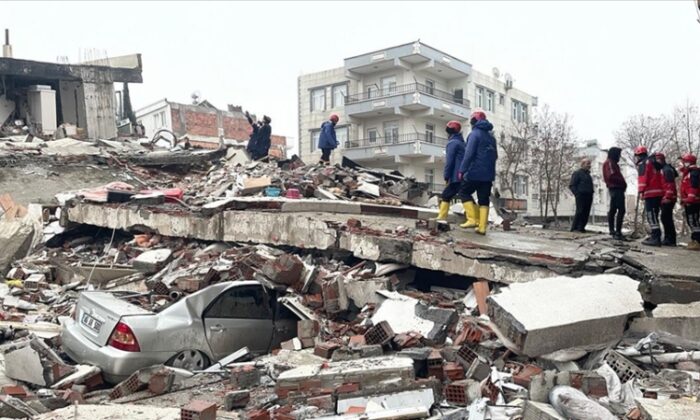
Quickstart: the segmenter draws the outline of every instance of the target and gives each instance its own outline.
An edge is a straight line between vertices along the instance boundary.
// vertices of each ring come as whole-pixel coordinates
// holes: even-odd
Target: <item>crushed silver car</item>
[[[63,350],[77,362],[101,367],[105,381],[116,383],[139,369],[156,364],[164,364],[193,371],[202,370],[214,362],[244,347],[257,354],[267,353],[281,342],[296,337],[298,317],[283,304],[280,291],[257,281],[220,282],[183,298],[156,314],[123,300],[117,292],[87,291],[80,294],[73,319],[67,320],[61,335]]]

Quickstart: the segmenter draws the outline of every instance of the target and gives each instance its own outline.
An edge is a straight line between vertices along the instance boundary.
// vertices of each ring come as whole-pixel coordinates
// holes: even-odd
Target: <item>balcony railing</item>
[[[513,211],[527,211],[527,199],[518,199],[502,198],[498,198],[498,206],[505,209]]]
[[[393,145],[400,144],[420,142],[439,145],[443,147],[447,145],[448,139],[422,133],[408,133],[389,136],[351,140],[347,140],[344,145],[346,149],[368,147]]]
[[[452,93],[434,88],[420,83],[408,84],[390,87],[346,96],[345,101],[345,105],[349,104],[378,99],[397,95],[410,94],[417,92],[433,96],[440,99],[459,104],[469,106],[469,101],[465,98],[456,96]]]

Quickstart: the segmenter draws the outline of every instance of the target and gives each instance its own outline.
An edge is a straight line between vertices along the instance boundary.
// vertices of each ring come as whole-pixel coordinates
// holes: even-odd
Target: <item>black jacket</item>
[[[591,178],[590,172],[583,169],[579,169],[573,173],[569,186],[570,190],[574,195],[585,194],[593,194],[594,190],[592,176]]]
[[[269,155],[268,154],[271,144],[271,126],[268,124],[264,124],[259,128],[257,143],[256,147],[261,156]]]

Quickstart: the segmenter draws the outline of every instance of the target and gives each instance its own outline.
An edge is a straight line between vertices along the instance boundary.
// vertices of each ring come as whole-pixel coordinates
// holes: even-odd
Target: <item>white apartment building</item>
[[[342,67],[303,75],[298,78],[299,134],[299,151],[303,160],[310,162],[316,161],[321,157],[317,147],[320,125],[334,112],[341,117],[335,131],[341,146],[332,157],[338,162],[343,155],[363,165],[397,170],[404,174],[434,185],[434,189],[441,189],[447,137],[444,128],[448,120],[457,120],[463,123],[465,133],[469,131],[468,119],[473,107],[483,107],[493,125],[497,140],[502,135],[510,135],[511,121],[523,121],[529,119],[533,107],[537,106],[537,97],[515,88],[511,76],[501,76],[496,68],[489,75],[473,69],[472,64],[418,41],[346,58]],[[521,178],[524,188],[519,188],[515,207],[521,210],[529,209],[528,178]]]

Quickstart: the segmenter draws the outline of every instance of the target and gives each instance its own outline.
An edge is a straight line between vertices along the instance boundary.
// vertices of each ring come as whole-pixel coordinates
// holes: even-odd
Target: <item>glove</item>
[[[463,174],[462,172],[458,172],[458,180],[461,181],[463,180]]]

